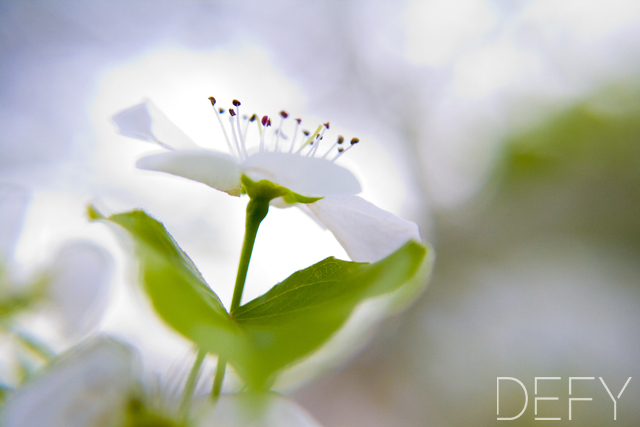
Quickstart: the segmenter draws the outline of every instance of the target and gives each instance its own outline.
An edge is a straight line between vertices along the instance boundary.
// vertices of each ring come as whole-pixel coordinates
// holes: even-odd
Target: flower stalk
[[[242,296],[250,261],[253,249],[259,226],[268,213],[270,197],[254,197],[249,200],[246,211],[245,233],[232,300],[230,308],[230,313],[233,317],[233,312],[240,307]],[[217,365],[212,392],[213,399],[218,397],[220,393],[226,369],[226,360],[220,356]]]
[[[180,417],[186,422],[189,412],[192,398],[203,363],[206,355],[206,350],[198,349],[196,357],[184,387],[183,396],[180,408]]]

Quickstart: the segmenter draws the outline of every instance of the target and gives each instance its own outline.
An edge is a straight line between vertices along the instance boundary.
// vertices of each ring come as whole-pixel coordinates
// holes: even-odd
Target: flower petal
[[[112,117],[113,122],[118,128],[118,132],[123,135],[129,137],[157,143],[169,149],[182,149],[199,148],[189,137],[172,122],[168,119],[166,115],[160,110],[150,101],[146,101],[118,113]]]
[[[200,182],[219,190],[226,192],[231,195],[239,196],[241,191],[241,168],[238,160],[230,155],[211,150],[199,149],[168,152],[146,156],[138,160],[136,166],[142,169],[160,171],[183,177]]]
[[[328,160],[295,154],[276,152],[260,152],[252,155],[247,159],[244,165],[244,173],[254,181],[265,179],[287,188],[299,194],[306,196],[352,195],[359,193],[361,189],[359,182],[350,171]]]
[[[360,262],[375,262],[384,258],[411,239],[421,242],[422,240],[417,224],[400,218],[387,211],[381,209],[357,196],[335,196],[324,198],[314,203],[306,205],[305,212],[314,214],[315,218],[330,230],[345,250],[352,260]]]
[[[10,396],[3,410],[1,424],[7,427],[82,427],[100,425],[110,426],[122,424],[127,396],[132,386],[133,380],[132,366],[133,356],[130,348],[109,339],[103,338],[95,340],[88,345],[71,351]]]
[[[49,294],[59,310],[64,321],[67,332],[81,334],[88,331],[100,321],[107,305],[109,289],[113,265],[112,257],[104,248],[88,241],[73,241],[65,244],[56,257],[51,270],[52,279],[49,285]]]

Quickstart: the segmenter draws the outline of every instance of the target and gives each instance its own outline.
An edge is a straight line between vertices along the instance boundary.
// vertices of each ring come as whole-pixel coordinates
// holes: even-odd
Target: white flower
[[[87,332],[98,324],[104,313],[107,305],[113,266],[111,256],[104,248],[89,241],[74,240],[66,242],[58,252],[49,270],[50,280],[46,289],[47,295],[54,305],[61,318],[65,332],[69,335],[80,335]]]
[[[86,333],[99,322],[106,308],[112,271],[112,257],[103,247],[89,241],[79,240],[70,240],[65,242],[57,253],[54,260],[38,275],[32,273],[30,279],[19,279],[13,261],[15,248],[18,241],[27,210],[30,193],[21,187],[2,184],[0,190],[0,299],[14,303],[15,313],[23,310],[42,308],[37,304],[42,302],[49,303],[61,325],[66,336],[76,336]]]
[[[3,410],[0,424],[7,427],[91,427],[95,426],[106,427],[122,425],[125,415],[126,403],[133,385],[132,362],[132,352],[128,347],[106,338],[100,338],[63,356],[60,360],[18,390],[11,394]]]
[[[267,135],[272,120],[266,116],[259,120],[255,114],[250,117],[240,115],[240,101],[232,101],[235,108],[229,109],[231,139],[221,120],[222,109],[216,109],[214,97],[210,99],[223,130],[230,154],[199,147],[164,115],[153,103],[147,101],[120,112],[112,118],[122,135],[156,143],[170,151],[143,157],[135,164],[141,169],[161,171],[198,181],[234,196],[239,196],[247,182],[268,181],[286,189],[287,195],[272,201],[273,206],[284,207],[296,203],[321,224],[332,232],[354,261],[374,262],[385,257],[411,239],[422,241],[416,224],[397,217],[356,196],[361,190],[359,182],[351,172],[334,162],[360,140],[354,138],[347,144],[341,135],[331,147],[320,150],[325,131],[329,128],[329,123],[318,126],[315,132],[299,131],[300,119],[296,119],[292,138],[287,138],[282,126],[289,115],[282,110],[279,128]],[[247,145],[248,127],[254,125],[258,128],[259,140],[257,149],[250,150]],[[304,135],[298,143],[299,134]]]

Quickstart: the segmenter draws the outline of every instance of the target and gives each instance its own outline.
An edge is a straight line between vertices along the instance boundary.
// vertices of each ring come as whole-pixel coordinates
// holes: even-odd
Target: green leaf
[[[111,216],[106,219],[125,228],[133,237],[140,264],[141,281],[156,311],[165,322],[206,351],[220,355],[229,361],[252,389],[266,388],[277,372],[315,351],[345,323],[356,306],[366,299],[399,290],[416,274],[425,259],[426,249],[422,244],[411,241],[386,258],[374,264],[349,262],[328,258],[304,270],[298,271],[262,296],[238,308],[232,315],[228,314],[219,299],[206,283],[187,255],[182,251],[161,224],[140,210]]]
[[[140,282],[151,301],[156,312],[169,325],[184,336],[209,352],[223,355],[241,365],[250,363],[248,357],[247,340],[243,338],[243,332],[230,317],[217,295],[212,291],[187,255],[182,251],[161,223],[152,218],[142,211],[132,211],[127,213],[111,215],[107,220],[119,225],[129,232],[134,241],[136,254],[140,262]]]
[[[259,374],[261,381],[268,381],[271,374],[287,366],[317,349],[346,322],[353,310],[364,300],[398,290],[414,276],[425,259],[426,249],[423,245],[414,241],[410,241],[386,258],[374,264],[343,261],[330,257],[304,270],[298,271],[262,296],[242,306],[232,314],[238,323],[250,336],[261,365]]]

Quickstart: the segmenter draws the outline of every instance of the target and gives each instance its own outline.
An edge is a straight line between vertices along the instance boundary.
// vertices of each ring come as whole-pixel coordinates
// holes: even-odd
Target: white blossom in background
[[[109,427],[122,425],[125,415],[126,404],[133,384],[133,352],[129,347],[107,338],[101,337],[64,355],[56,362],[11,395],[7,401],[1,416],[2,426],[10,427]]]
[[[49,273],[51,278],[47,287],[47,293],[61,319],[67,335],[82,334],[96,326],[101,319],[107,306],[108,298],[113,267],[111,255],[102,247],[89,241],[74,240],[66,242],[58,252],[50,268]]]
[[[66,337],[79,336],[94,328],[102,318],[107,305],[113,266],[112,257],[104,248],[88,240],[67,240],[55,254],[55,258],[37,271],[31,267],[22,272],[17,264],[13,262],[15,247],[19,240],[23,222],[26,216],[30,195],[27,190],[17,186],[1,185],[0,191],[0,299],[11,306],[7,316],[12,317],[22,311],[41,312],[47,316],[52,314],[61,326],[60,331]],[[41,311],[44,306],[50,310]],[[26,323],[22,325],[28,328],[30,324]]]
[[[215,108],[215,99],[210,98],[216,115],[225,133],[229,154],[199,147],[164,115],[153,103],[147,101],[124,110],[114,116],[113,120],[121,135],[156,143],[170,151],[149,155],[139,159],[136,165],[142,169],[166,172],[200,182],[234,196],[240,196],[242,187],[241,177],[245,176],[254,181],[268,180],[302,196],[318,200],[297,205],[332,232],[353,261],[374,262],[385,257],[411,239],[422,241],[417,224],[402,219],[356,196],[361,190],[359,182],[351,172],[334,162],[360,141],[356,137],[346,144],[342,135],[328,147],[320,147],[329,123],[318,126],[314,133],[298,132],[300,120],[296,118],[292,137],[287,137],[283,125],[289,114],[283,111],[279,125],[274,132],[267,132],[272,122],[270,117],[240,116],[240,101],[233,100],[235,108],[229,110],[231,132],[227,133],[221,121],[223,111]],[[247,144],[249,127],[255,124],[260,137],[258,148],[252,148]],[[271,203],[278,207],[288,207],[294,203],[278,198]]]
[[[240,394],[234,394],[222,395],[214,405],[200,417],[195,427],[322,427],[320,423],[293,401],[275,393],[270,393],[265,395],[255,396]]]

